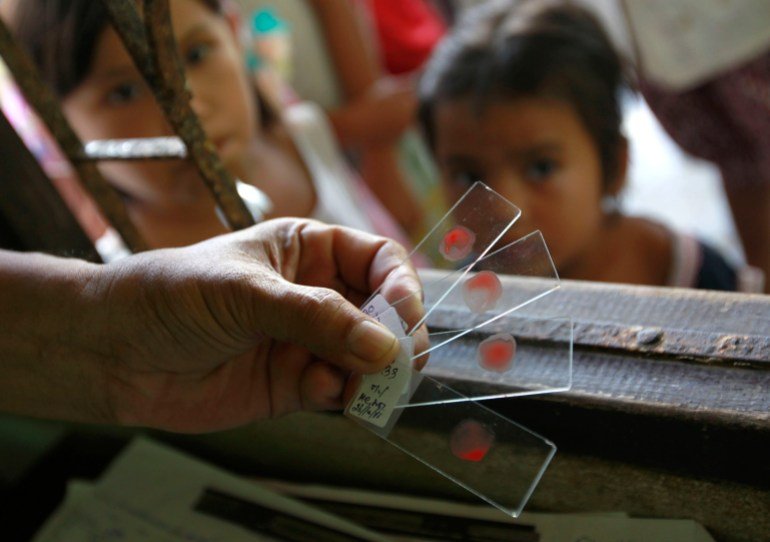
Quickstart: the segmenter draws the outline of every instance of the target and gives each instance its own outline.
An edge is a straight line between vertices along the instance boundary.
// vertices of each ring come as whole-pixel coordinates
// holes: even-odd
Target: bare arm
[[[381,75],[371,40],[365,35],[362,22],[349,0],[310,0],[324,33],[325,39],[347,102],[358,99],[365,95]]]
[[[388,77],[382,71],[372,38],[367,34],[366,25],[349,0],[312,0],[312,5],[323,30],[325,38],[345,100],[345,105],[329,113],[343,145],[350,146],[391,143],[397,139],[413,120],[416,108],[414,84],[409,77]]]
[[[362,154],[362,174],[369,187],[407,232],[418,231],[422,225],[422,211],[400,167],[397,152],[397,141],[413,122],[416,111],[416,97],[413,80],[406,77],[388,77],[383,74],[370,38],[364,31],[364,27],[350,0],[310,0],[324,31],[326,40],[345,98],[344,105],[327,113],[343,147],[359,149]]]
[[[0,367],[0,410],[22,413],[35,416],[54,416],[76,421],[105,421],[111,416],[104,396],[100,357],[89,348],[88,303],[99,295],[93,287],[99,266],[72,259],[61,259],[35,254],[22,254],[0,251]]]

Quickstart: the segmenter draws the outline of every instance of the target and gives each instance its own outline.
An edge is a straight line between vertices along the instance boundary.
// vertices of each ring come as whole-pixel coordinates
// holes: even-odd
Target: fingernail
[[[372,362],[376,362],[381,360],[392,351],[395,350],[396,339],[395,335],[382,325],[369,320],[364,320],[357,324],[348,337],[348,348],[350,352],[366,361]]]

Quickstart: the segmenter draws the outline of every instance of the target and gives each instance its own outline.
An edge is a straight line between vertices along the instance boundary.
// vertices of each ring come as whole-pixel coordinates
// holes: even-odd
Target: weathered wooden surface
[[[51,90],[44,84],[34,64],[27,54],[17,45],[4,23],[0,19],[0,54],[14,76],[26,99],[35,110],[59,144],[66,155],[72,158],[82,153],[82,144],[61,111],[58,101]],[[83,185],[97,203],[106,217],[124,241],[129,249],[134,252],[145,250],[147,245],[129,218],[122,200],[118,194],[106,181],[92,162],[72,162]]]
[[[40,251],[59,255],[74,256],[92,261],[101,261],[98,254],[62,199],[35,159],[17,135],[3,114],[0,112],[0,222],[5,224],[4,234],[0,234],[0,247],[17,250]]]
[[[639,517],[692,518],[704,524],[718,541],[741,542],[768,540],[770,531],[770,414],[770,365],[764,349],[770,315],[770,297],[680,290],[566,282],[560,290],[527,309],[533,315],[570,314],[576,319],[573,389],[559,394],[487,401],[483,404],[555,442],[559,450],[526,509],[543,511],[625,511]],[[341,416],[301,414],[239,430],[206,437],[173,437],[176,441],[245,473],[376,489],[473,500],[471,495]],[[451,356],[462,349],[449,346],[440,367],[429,365],[424,371],[470,393],[485,393],[490,381],[458,379],[468,358]],[[756,342],[753,349],[709,347],[715,337],[737,334]],[[458,312],[448,309],[434,311],[428,323],[457,324]],[[653,326],[663,333],[655,344],[637,340],[638,330]],[[417,438],[436,440],[435,427],[415,427]],[[679,337],[669,344],[667,337]]]
[[[167,0],[144,0],[144,23],[134,3],[121,0],[101,0],[109,14],[114,26],[132,58],[152,89],[159,104],[172,127],[185,144],[190,158],[196,165],[204,181],[214,197],[230,227],[235,230],[244,228],[254,224],[254,219],[246,206],[237,193],[235,181],[225,168],[218,156],[214,145],[208,140],[200,122],[190,106],[190,93],[186,85],[172,30]]]
[[[572,281],[516,313],[529,315],[570,316],[575,322],[575,340],[577,345],[608,350],[615,349],[638,356],[657,355],[708,363],[749,366],[770,364],[770,296],[683,289],[639,287]],[[452,327],[460,322],[464,328],[481,322],[482,316],[468,317],[467,311],[457,312],[445,310],[434,318],[434,325]],[[538,291],[542,288],[536,278],[516,282],[516,288]],[[427,289],[437,276],[432,270],[422,270]]]

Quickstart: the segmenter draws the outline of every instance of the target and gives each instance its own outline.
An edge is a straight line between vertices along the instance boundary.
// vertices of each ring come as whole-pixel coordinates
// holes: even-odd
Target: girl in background
[[[561,2],[492,2],[468,11],[451,35],[438,47],[422,78],[419,90],[420,118],[437,160],[446,190],[454,197],[477,180],[482,180],[522,209],[522,215],[511,237],[541,229],[562,277],[571,279],[733,290],[737,287],[736,273],[716,251],[691,237],[681,235],[647,219],[622,215],[615,202],[624,184],[628,160],[628,144],[621,130],[621,101],[623,91],[629,88],[623,64],[598,20],[585,9]]]

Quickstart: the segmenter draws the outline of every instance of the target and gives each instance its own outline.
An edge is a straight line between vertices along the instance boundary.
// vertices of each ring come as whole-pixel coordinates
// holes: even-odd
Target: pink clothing
[[[367,0],[366,4],[371,12],[378,35],[385,68],[390,73],[396,75],[412,72],[420,68],[429,57],[434,47],[441,39],[446,31],[446,25],[437,12],[425,0]]]

